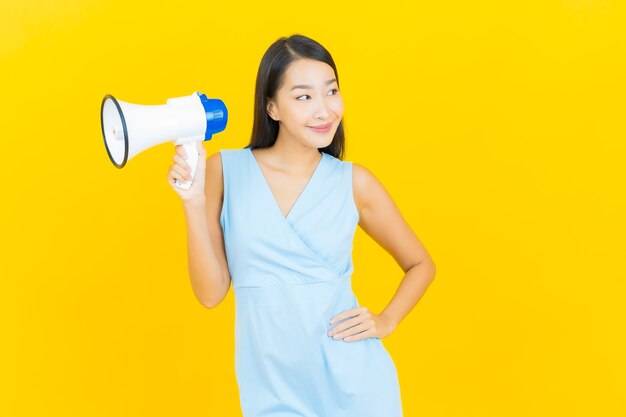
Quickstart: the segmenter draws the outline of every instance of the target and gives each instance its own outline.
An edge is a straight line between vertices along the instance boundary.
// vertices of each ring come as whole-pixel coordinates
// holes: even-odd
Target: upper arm
[[[353,162],[353,195],[359,214],[359,226],[394,258],[399,265],[405,272],[417,263],[428,262],[434,264],[426,249],[407,223],[393,200],[380,181],[364,166]]]
[[[222,277],[227,281],[229,287],[231,282],[225,251],[223,232],[220,222],[221,213],[224,191],[222,165],[220,152],[216,152],[207,158],[206,163],[205,191],[207,216],[212,245],[214,249],[222,271]]]

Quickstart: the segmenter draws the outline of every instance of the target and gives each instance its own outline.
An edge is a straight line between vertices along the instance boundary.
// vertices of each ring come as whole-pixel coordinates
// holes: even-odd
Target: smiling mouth
[[[332,123],[328,123],[328,124],[316,126],[308,126],[314,129],[323,130],[324,130],[332,126]]]

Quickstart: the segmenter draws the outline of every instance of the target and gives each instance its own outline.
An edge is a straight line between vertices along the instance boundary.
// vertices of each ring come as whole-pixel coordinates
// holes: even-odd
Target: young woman
[[[261,60],[256,83],[254,122],[251,141],[246,148],[222,150],[205,159],[204,147],[200,146],[197,174],[189,191],[173,186],[175,178],[184,182],[190,178],[183,147],[179,145],[167,178],[182,199],[187,223],[189,274],[195,295],[204,306],[212,309],[224,299],[232,282],[236,303],[235,364],[241,407],[245,417],[402,417],[400,390],[395,365],[382,343],[420,299],[435,276],[435,265],[422,244],[412,231],[381,183],[362,165],[341,160],[345,144],[342,118],[344,109],[337,70],[329,52],[316,41],[298,34],[272,43]],[[388,306],[379,315],[360,305],[351,288],[353,236],[358,225],[392,255],[406,274]]]

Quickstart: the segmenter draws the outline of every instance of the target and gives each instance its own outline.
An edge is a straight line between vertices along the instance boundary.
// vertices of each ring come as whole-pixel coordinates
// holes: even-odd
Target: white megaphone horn
[[[220,99],[209,99],[203,94],[195,92],[188,96],[169,98],[164,105],[141,105],[129,103],[119,100],[108,94],[102,99],[101,116],[102,132],[106,149],[111,162],[118,168],[124,167],[127,161],[147,148],[163,143],[172,141],[177,145],[183,145],[186,153],[186,162],[191,166],[192,180],[182,183],[175,181],[177,187],[187,190],[191,186],[197,165],[199,142],[210,140],[213,134],[223,131],[227,124],[228,110]]]

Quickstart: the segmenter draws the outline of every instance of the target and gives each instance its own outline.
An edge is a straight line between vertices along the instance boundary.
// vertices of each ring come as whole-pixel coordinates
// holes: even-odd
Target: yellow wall
[[[132,103],[164,104],[166,99],[199,91],[224,100],[231,116],[226,130],[204,145],[208,154],[246,145],[250,135],[256,70],[266,48],[279,37],[301,32],[328,47],[337,62],[346,111],[347,159],[367,166],[383,182],[437,264],[437,278],[419,304],[384,342],[398,368],[406,416],[617,416],[626,414],[624,219],[625,202],[626,18],[624,2],[604,0],[373,2],[232,2],[24,1],[1,0],[0,5],[0,90],[3,186],[1,210],[0,314],[2,318],[0,416],[240,416],[234,371],[233,290],[219,307],[208,311],[195,300],[187,275],[185,226],[181,203],[165,179],[175,149],[171,143],[157,146],[135,157],[121,171],[113,167],[106,154],[100,130],[100,103],[106,93]],[[403,274],[392,258],[360,229],[356,235],[354,289],[361,303],[378,312],[387,304]]]

